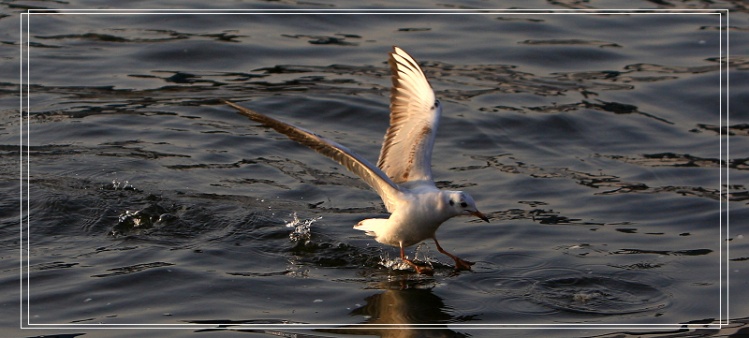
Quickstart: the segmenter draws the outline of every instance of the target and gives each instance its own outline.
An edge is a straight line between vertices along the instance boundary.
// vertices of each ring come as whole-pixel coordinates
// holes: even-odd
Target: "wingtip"
[[[228,100],[222,99],[221,101],[233,108],[236,109],[239,114],[249,117],[254,120],[258,121],[262,119],[264,120],[259,122],[268,123],[263,121],[271,119],[250,109]]]
[[[391,60],[393,55],[398,55],[402,57],[407,57],[412,58],[409,53],[408,53],[403,49],[395,45],[392,46],[392,51],[389,53],[391,57]]]
[[[398,55],[400,50],[401,51],[403,50],[393,44],[392,49],[388,54],[388,62],[391,67],[391,68],[395,66],[394,64],[395,60],[394,59],[394,55]]]
[[[222,102],[227,105],[236,109],[240,111],[240,112],[249,110],[251,109],[242,106],[237,103],[225,99],[221,99]]]
[[[226,99],[219,99],[219,101],[225,104],[236,108],[239,106],[235,103]]]

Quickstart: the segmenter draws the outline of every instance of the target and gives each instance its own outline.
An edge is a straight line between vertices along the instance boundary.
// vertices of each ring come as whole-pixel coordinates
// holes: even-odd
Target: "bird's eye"
[[[439,100],[435,100],[434,105],[435,108],[440,106],[440,102]]]
[[[460,206],[463,208],[466,208],[468,206],[466,202],[461,202]]]
[[[454,206],[455,202],[452,200],[450,200],[449,203],[451,206]]]

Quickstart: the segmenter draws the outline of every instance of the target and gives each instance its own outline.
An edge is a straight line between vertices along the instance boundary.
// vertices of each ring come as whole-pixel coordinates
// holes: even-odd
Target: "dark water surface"
[[[293,327],[246,326],[250,324],[331,324],[305,333],[314,336],[495,336],[496,331],[476,330],[471,326],[520,325],[524,330],[498,332],[514,336],[592,336],[686,334],[694,331],[663,331],[627,325],[710,324],[728,316],[738,323],[747,323],[747,239],[749,100],[749,16],[743,2],[610,1],[607,8],[730,8],[730,63],[725,64],[725,21],[717,12],[637,14],[563,13],[285,14],[37,14],[29,17],[29,116],[18,119],[18,13],[28,8],[101,8],[97,2],[7,2],[1,17],[5,74],[0,95],[4,112],[0,118],[0,244],[2,248],[3,336],[67,335],[101,337],[132,336],[140,331],[93,330],[91,326],[190,327],[186,330],[151,331],[156,336],[212,335],[267,336],[297,334]],[[396,248],[382,246],[351,227],[361,219],[384,216],[382,201],[362,181],[327,159],[239,115],[218,100],[228,99],[333,139],[375,161],[387,126],[390,72],[385,61],[392,45],[399,45],[418,59],[445,107],[434,151],[434,171],[439,187],[469,191],[492,223],[461,217],[446,222],[437,233],[444,248],[476,263],[472,271],[456,273],[431,242],[407,251],[435,265],[435,276],[422,276],[401,268]],[[599,6],[594,2],[508,2],[500,7],[564,9]],[[18,332],[19,275],[24,273],[24,322],[51,328]],[[437,324],[446,329],[394,330],[360,324]],[[446,9],[487,7],[485,2],[469,1],[452,5],[413,3],[408,6]],[[290,2],[260,2],[241,5],[259,8],[294,8]],[[19,267],[19,218],[24,231],[24,268]],[[333,2],[303,3],[304,8],[344,9]],[[126,6],[160,8],[168,4],[125,2]],[[543,330],[567,325],[589,325],[585,330]],[[19,167],[23,172],[24,198],[19,200]],[[375,4],[376,8],[403,7],[396,2]],[[24,164],[19,165],[19,144],[24,144]],[[730,92],[720,89],[729,74]],[[205,9],[203,2],[183,6]]]

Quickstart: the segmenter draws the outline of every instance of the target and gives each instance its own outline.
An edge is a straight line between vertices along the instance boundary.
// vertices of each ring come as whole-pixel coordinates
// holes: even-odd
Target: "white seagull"
[[[436,187],[431,173],[431,155],[442,107],[427,79],[415,60],[401,48],[394,46],[389,58],[392,77],[390,125],[385,136],[377,166],[342,145],[311,132],[264,115],[225,100],[228,105],[235,108],[242,114],[336,161],[357,175],[379,194],[390,216],[386,219],[364,219],[353,228],[364,231],[380,243],[400,247],[400,258],[419,273],[432,274],[432,268],[421,266],[406,258],[404,249],[429,238],[433,239],[439,251],[453,259],[457,270],[469,270],[474,263],[462,259],[445,251],[435,237],[435,232],[442,223],[455,216],[474,215],[489,223],[488,218],[478,210],[472,197],[465,192],[441,190]]]

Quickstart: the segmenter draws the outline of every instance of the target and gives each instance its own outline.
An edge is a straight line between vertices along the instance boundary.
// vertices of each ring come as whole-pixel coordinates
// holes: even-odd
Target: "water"
[[[746,300],[747,141],[747,10],[741,2],[611,3],[609,8],[731,8],[730,120],[720,118],[720,51],[719,16],[703,14],[599,15],[524,14],[224,15],[35,15],[31,17],[30,115],[22,143],[28,146],[28,199],[19,200],[18,75],[6,77],[0,97],[6,108],[0,127],[0,175],[2,247],[3,327],[18,327],[19,211],[23,205],[24,236],[28,236],[28,312],[22,315],[33,324],[54,324],[50,330],[5,331],[4,336],[65,334],[106,337],[129,336],[136,331],[92,330],[91,326],[162,325],[190,330],[159,330],[158,335],[211,335],[216,331],[263,337],[286,334],[337,335],[492,336],[497,332],[473,329],[482,325],[518,325],[523,331],[501,331],[522,336],[658,335],[656,328],[625,328],[629,324],[711,324],[727,314],[741,326],[749,315]],[[408,255],[434,265],[435,276],[416,275],[399,262],[397,249],[382,246],[351,227],[362,219],[386,215],[382,202],[365,184],[331,161],[239,115],[218,100],[228,99],[334,139],[374,161],[388,122],[389,71],[385,61],[392,45],[399,45],[419,60],[445,108],[434,152],[434,173],[440,187],[469,191],[492,223],[461,217],[445,223],[437,233],[444,248],[476,264],[470,272],[455,273],[431,242],[408,249]],[[60,8],[95,8],[95,2],[3,4],[12,15],[1,18],[7,73],[18,74],[18,12],[27,5]],[[580,6],[576,2],[509,2],[506,7],[565,9]],[[432,324],[417,331],[391,330],[364,324]],[[729,258],[722,281],[730,278],[731,302],[721,296],[720,264]],[[586,330],[543,330],[548,325],[608,325]],[[316,324],[319,330],[299,332],[286,323]],[[731,155],[720,173],[721,150],[729,141]],[[304,4],[315,9],[342,8],[335,3]],[[247,6],[286,8],[286,4],[259,2]],[[719,229],[728,216],[731,228],[728,236]],[[484,2],[466,2],[456,7],[484,7]],[[730,174],[730,195],[720,188]],[[402,7],[401,3],[381,3],[382,8]],[[727,237],[731,252],[718,245]]]

